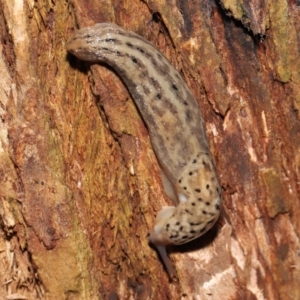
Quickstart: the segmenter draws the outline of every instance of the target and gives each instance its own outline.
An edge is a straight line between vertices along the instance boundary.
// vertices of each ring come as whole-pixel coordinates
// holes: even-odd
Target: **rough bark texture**
[[[179,1],[150,0],[146,1],[83,1],[22,1],[0,0],[0,34],[1,38],[0,75],[0,233],[0,299],[300,299],[300,200],[300,124],[299,120],[300,98],[300,1],[266,1]],[[200,104],[206,123],[211,148],[222,183],[224,203],[222,216],[216,226],[202,238],[183,246],[170,249],[170,256],[177,272],[177,280],[170,282],[157,254],[147,243],[147,230],[153,226],[156,212],[170,203],[162,190],[157,162],[150,143],[146,128],[123,84],[113,71],[102,65],[91,65],[77,60],[65,52],[65,44],[77,28],[99,22],[114,22],[143,36],[153,42],[181,72]]]

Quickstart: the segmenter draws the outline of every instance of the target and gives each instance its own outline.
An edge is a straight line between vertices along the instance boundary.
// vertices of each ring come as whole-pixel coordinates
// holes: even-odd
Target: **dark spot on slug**
[[[180,222],[176,222],[175,226],[176,225],[180,225]]]
[[[161,99],[161,94],[157,94],[156,97],[157,99]]]
[[[220,208],[219,204],[216,204],[215,206],[216,210],[220,210]]]
[[[145,53],[146,52],[142,49],[138,47],[137,46],[137,50],[141,52],[141,53]]]
[[[116,51],[116,55],[119,56],[121,55],[120,51]]]
[[[210,204],[210,202],[205,202],[205,203],[208,207]]]
[[[201,224],[201,222],[196,223],[190,222],[190,224],[189,222],[190,226],[197,226]]]
[[[166,228],[169,228],[170,224],[168,222],[166,225]]]
[[[201,212],[206,215],[208,213],[204,210]]]
[[[151,63],[155,66],[153,67],[157,67],[157,63],[156,60],[152,59],[151,58]]]
[[[192,115],[190,111],[188,110],[187,109],[185,113],[186,117],[186,121],[188,121],[188,122],[192,120]]]
[[[137,59],[135,57],[131,57],[133,62],[136,63],[137,63]]]
[[[198,188],[194,190],[197,192],[198,193],[202,192],[201,191],[201,189]]]
[[[189,172],[189,175],[192,176],[193,174],[193,172]]]
[[[199,200],[200,202],[204,200],[202,198],[198,198],[198,202]]]
[[[183,101],[184,105],[188,106],[188,104],[185,100],[184,103]]]
[[[133,47],[133,46],[130,42],[126,42],[126,45],[129,47]]]
[[[172,88],[177,91],[178,91],[178,89],[176,85],[176,84],[173,83]]]
[[[109,49],[105,47],[101,47],[101,49],[105,51],[109,51]]]
[[[157,57],[161,60],[163,60],[163,56],[159,53],[157,53]]]
[[[183,181],[180,179],[177,181],[180,183]]]
[[[185,209],[186,213],[187,213],[191,215],[194,215],[187,209]]]
[[[190,204],[193,206],[197,205],[193,202]]]
[[[182,231],[183,230],[183,226],[180,226],[179,230]]]
[[[116,40],[113,38],[107,38],[106,37],[105,42],[114,42]]]
[[[206,189],[210,189],[208,188],[210,187],[208,183],[206,186]]]
[[[187,237],[189,236],[185,235],[181,237],[183,238],[181,239],[184,239],[189,238]]]
[[[194,165],[197,161],[195,158],[193,161]]]
[[[149,95],[151,92],[151,91],[147,86],[143,85],[142,86],[143,90],[145,94],[145,95]]]
[[[190,232],[191,234],[195,234],[197,232],[195,230],[191,230]]]
[[[199,231],[201,232],[199,233],[202,233],[206,231],[206,227],[205,227]]]
[[[209,213],[210,216],[215,216],[215,214],[213,213]]]

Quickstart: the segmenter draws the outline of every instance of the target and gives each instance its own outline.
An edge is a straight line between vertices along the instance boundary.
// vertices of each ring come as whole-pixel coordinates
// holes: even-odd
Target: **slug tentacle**
[[[213,162],[210,153],[202,116],[197,102],[188,87],[179,74],[164,56],[151,43],[135,33],[126,30],[114,24],[106,23],[101,23],[79,30],[67,45],[67,50],[82,60],[106,63],[116,70],[126,85],[134,100],[148,128],[152,145],[162,170],[162,176],[165,190],[177,206],[164,208],[157,215],[156,224],[150,233],[149,240],[156,245],[169,273],[174,274],[166,255],[165,246],[169,244],[183,244],[200,236],[210,229],[219,217],[221,204],[221,189]]]

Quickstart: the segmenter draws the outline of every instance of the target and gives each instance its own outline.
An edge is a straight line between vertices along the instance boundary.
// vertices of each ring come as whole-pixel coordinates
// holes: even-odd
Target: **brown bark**
[[[300,6],[299,1],[186,1],[62,1],[13,2],[9,0],[0,0],[1,55],[0,60],[0,122],[0,297],[7,299],[299,299],[300,257],[299,201],[300,127],[299,117],[300,99],[300,27]],[[123,83],[113,71],[102,65],[89,65],[66,54],[65,46],[75,29],[100,22],[114,22],[145,37],[156,45],[182,74],[198,100],[205,119],[208,135],[223,189],[223,213],[217,225],[203,237],[186,245],[170,248],[170,256],[177,273],[177,280],[170,282],[157,254],[147,243],[147,230],[153,226],[156,213],[163,206],[171,203],[162,190],[157,162],[144,124]]]

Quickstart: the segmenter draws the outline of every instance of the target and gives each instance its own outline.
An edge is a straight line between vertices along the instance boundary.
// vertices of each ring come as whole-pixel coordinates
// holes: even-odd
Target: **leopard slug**
[[[170,276],[173,277],[174,271],[166,254],[166,246],[171,244],[179,245],[197,238],[209,230],[217,220],[220,214],[221,200],[221,188],[212,159],[210,152],[203,120],[198,104],[187,85],[183,80],[180,75],[160,51],[155,48],[151,43],[140,36],[111,23],[100,23],[79,30],[67,44],[67,50],[80,59],[85,61],[102,62],[112,67],[119,75],[127,87],[135,102],[148,128],[152,146],[159,162],[162,174],[162,180],[166,193],[174,202],[175,206],[164,207],[158,212],[154,227],[149,233],[149,242],[156,246]]]

